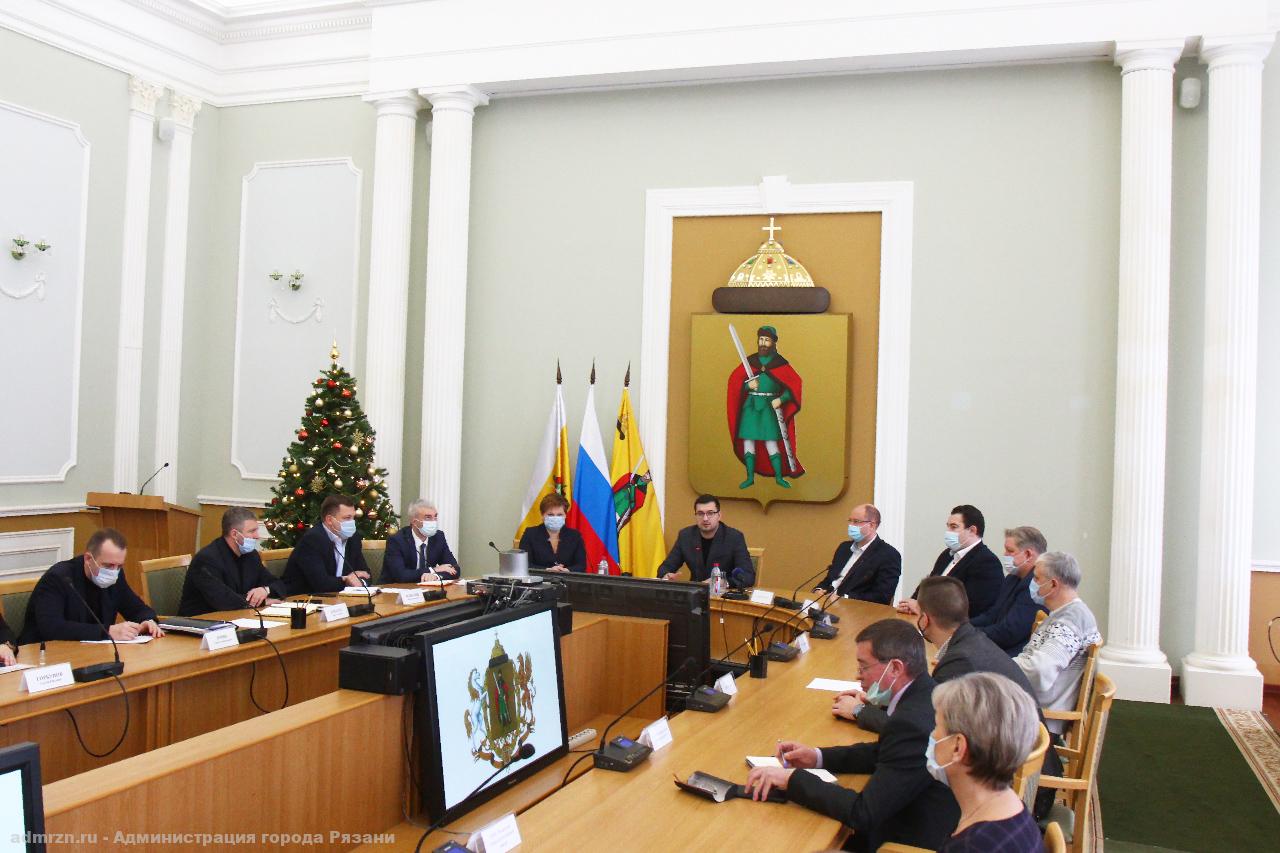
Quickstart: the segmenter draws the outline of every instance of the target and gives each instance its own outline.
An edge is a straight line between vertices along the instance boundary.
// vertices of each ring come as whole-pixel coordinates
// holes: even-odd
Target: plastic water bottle
[[[609,575],[608,561],[602,558],[599,563],[597,569],[597,573],[600,575]]]
[[[718,563],[712,566],[711,579],[711,596],[718,597],[722,596],[725,590],[725,582]]]

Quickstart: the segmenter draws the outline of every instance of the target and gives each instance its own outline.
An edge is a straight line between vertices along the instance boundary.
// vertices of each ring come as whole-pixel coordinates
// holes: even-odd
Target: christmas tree
[[[375,435],[358,401],[355,379],[338,363],[339,353],[336,342],[330,351],[331,366],[314,381],[295,440],[289,445],[278,475],[282,480],[272,491],[273,496],[263,518],[276,547],[292,547],[308,528],[320,521],[320,505],[329,494],[347,494],[355,499],[357,529],[365,539],[385,539],[396,531],[398,519],[386,494],[385,479],[387,471],[374,465]]]

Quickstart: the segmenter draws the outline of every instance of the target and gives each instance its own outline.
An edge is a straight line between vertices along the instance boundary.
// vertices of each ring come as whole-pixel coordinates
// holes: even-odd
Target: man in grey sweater
[[[1013,659],[1026,676],[1036,693],[1042,708],[1057,710],[1074,710],[1077,700],[1081,677],[1089,646],[1102,643],[1095,617],[1078,594],[1081,571],[1075,558],[1066,552],[1049,552],[1039,556],[1029,590],[1035,602],[1048,608],[1049,614],[1033,634],[1020,654]],[[1061,734],[1066,726],[1062,721],[1050,720],[1045,723],[1052,733]]]

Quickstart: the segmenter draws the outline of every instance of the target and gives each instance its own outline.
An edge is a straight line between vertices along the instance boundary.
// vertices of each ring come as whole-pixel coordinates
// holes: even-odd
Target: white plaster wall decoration
[[[244,479],[274,481],[281,457],[298,424],[311,382],[327,364],[330,345],[337,341],[344,365],[358,377],[355,342],[361,218],[362,174],[350,158],[257,163],[242,182],[241,226],[232,420],[231,460]],[[296,288],[278,270],[305,270]]]
[[[0,484],[63,481],[76,462],[85,228],[87,210],[90,145],[77,124],[9,103],[0,102],[0,140],[4,140],[5,162],[0,177],[0,240],[8,249],[0,255],[0,364],[26,366],[5,372],[6,395],[12,399],[38,401],[41,405],[25,407],[23,418],[0,418]]]

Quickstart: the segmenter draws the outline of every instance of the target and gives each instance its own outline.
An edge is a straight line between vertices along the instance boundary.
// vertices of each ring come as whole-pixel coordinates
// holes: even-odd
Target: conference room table
[[[385,592],[373,597],[378,613],[324,623],[312,612],[304,629],[290,629],[287,617],[266,618],[268,622],[285,623],[267,631],[272,643],[254,642],[216,651],[201,651],[200,637],[173,632],[145,644],[119,644],[124,671],[120,678],[128,699],[129,726],[118,748],[102,758],[91,755],[78,743],[70,712],[86,745],[96,753],[106,753],[120,737],[125,724],[125,708],[119,685],[113,677],[32,694],[21,691],[22,670],[0,674],[0,747],[31,740],[40,745],[43,781],[51,782],[256,717],[266,711],[279,709],[285,701],[285,679],[275,653],[278,649],[287,678],[289,706],[335,691],[338,686],[338,650],[349,644],[351,627],[360,622],[444,603],[439,601],[416,605],[399,605],[394,595]],[[111,645],[57,640],[46,644],[45,666],[68,662],[72,668],[112,660]],[[21,645],[17,662],[39,666],[39,644]],[[251,609],[207,614],[212,619],[257,618]],[[326,603],[363,604],[364,598],[346,595],[324,599]],[[448,586],[446,602],[466,597],[462,583]],[[412,583],[386,587],[417,588]]]

